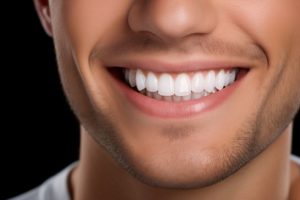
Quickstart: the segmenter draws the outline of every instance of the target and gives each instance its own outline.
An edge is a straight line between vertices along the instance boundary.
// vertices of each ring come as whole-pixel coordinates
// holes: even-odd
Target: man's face
[[[63,86],[71,105],[82,125],[105,150],[133,175],[148,184],[164,187],[188,188],[212,184],[230,175],[257,155],[273,141],[288,125],[299,108],[300,100],[299,80],[300,72],[300,0],[265,0],[261,1],[213,0],[193,0],[187,1],[171,0],[72,0],[66,1],[52,0],[50,4],[53,34]]]

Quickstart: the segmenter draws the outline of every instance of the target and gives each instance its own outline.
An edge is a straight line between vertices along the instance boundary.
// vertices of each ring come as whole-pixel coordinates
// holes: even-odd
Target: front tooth
[[[150,71],[147,75],[146,81],[146,85],[147,91],[152,92],[156,92],[158,89],[158,82],[157,78],[155,74],[151,72]]]
[[[130,69],[128,75],[129,83],[131,87],[135,87],[136,85],[136,70],[132,69]]]
[[[216,79],[216,83],[215,85],[218,90],[220,90],[224,87],[225,83],[225,74],[224,70],[222,70],[217,74]]]
[[[211,70],[211,72],[210,70],[206,76],[205,83],[205,90],[210,93],[211,92],[212,92],[215,86],[215,72]]]
[[[186,74],[180,74],[176,77],[175,82],[174,86],[175,84],[174,91],[176,96],[186,96],[190,94],[191,92],[191,85],[189,76]]]
[[[191,84],[191,88],[193,92],[197,93],[201,93],[204,89],[204,83],[205,81],[203,75],[199,72],[195,74],[192,79]]]
[[[145,89],[145,81],[146,79],[144,74],[139,68],[136,73],[136,85],[138,90],[140,91],[144,89]]]
[[[159,79],[158,84],[158,94],[164,96],[170,96],[174,95],[174,81],[171,75],[167,74],[162,74]]]

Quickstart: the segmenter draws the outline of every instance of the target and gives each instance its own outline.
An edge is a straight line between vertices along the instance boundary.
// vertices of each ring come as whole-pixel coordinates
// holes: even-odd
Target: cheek
[[[299,109],[300,105],[300,91],[299,87],[300,67],[300,44],[300,36],[300,31],[298,30],[291,39],[291,42],[286,49],[286,47],[282,47],[282,51],[286,51],[285,56],[281,60],[283,61],[273,64],[268,71],[266,78],[265,84],[265,88],[266,92],[264,98],[264,102],[261,107],[260,124],[261,132],[264,133],[263,137],[270,137],[270,135],[266,135],[266,133],[273,134],[275,137],[283,131],[293,119]]]
[[[260,1],[256,1],[239,1],[237,2],[233,1],[227,4],[225,10],[227,11],[226,15],[230,16],[232,21],[241,29],[253,39],[257,43],[263,47],[268,55],[269,60],[271,64],[278,62],[284,56],[281,54],[285,52],[281,50],[288,48],[288,47],[292,41],[293,35],[297,30],[299,34],[300,16],[300,0],[264,0]]]
[[[55,1],[51,7],[51,11],[53,16],[53,29],[57,52],[63,84],[66,89],[66,92],[73,106],[71,106],[80,108],[84,105],[90,106],[90,98],[96,95],[88,95],[95,93],[95,85],[92,81],[95,73],[89,59],[95,44],[105,45],[109,45],[114,38],[118,38],[117,34],[122,34],[125,25],[127,12],[128,8],[131,4],[131,0],[124,0],[120,1],[116,0],[73,0],[71,1]],[[110,100],[111,93],[103,83],[102,83],[100,88],[102,93],[99,99],[105,102]],[[102,70],[98,78],[106,79]]]
[[[264,76],[261,88],[261,95],[262,103],[259,110],[261,110],[258,121],[261,122],[260,128],[262,133],[271,133],[276,134],[283,130],[290,122],[299,108],[300,100],[300,90],[298,89],[300,72],[300,38],[300,0],[263,0],[261,1],[232,1],[224,5],[223,9],[235,24],[256,43],[262,46],[266,52],[269,60],[269,64],[264,72],[262,66],[260,70]],[[262,137],[271,137],[266,135],[262,135]]]
[[[270,138],[270,135],[265,135],[268,133],[275,137],[281,133],[292,121],[300,107],[300,91],[299,87],[300,65],[300,59],[298,55],[296,58],[295,54],[299,55],[300,53],[299,48],[298,51],[294,51],[292,56],[289,57],[289,61],[284,64],[282,72],[274,85],[272,85],[272,90],[270,90],[269,95],[264,104],[261,110],[261,118],[259,119],[260,123],[261,133],[266,133],[262,137]],[[267,141],[264,138],[263,141]]]
[[[64,35],[66,40],[72,47],[74,54],[80,58],[77,59],[87,59],[91,50],[96,43],[103,41],[108,44],[115,36],[115,34],[120,33],[120,29],[124,28],[127,19],[126,17],[130,4],[131,0],[124,0],[120,1],[116,0],[74,0],[70,1],[57,1],[56,5],[53,8],[54,23],[55,27],[56,35]]]

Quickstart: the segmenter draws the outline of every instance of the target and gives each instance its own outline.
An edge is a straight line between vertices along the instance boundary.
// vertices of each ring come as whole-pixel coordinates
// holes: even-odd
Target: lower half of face
[[[300,106],[300,92],[298,85],[300,70],[300,40],[300,31],[295,24],[300,22],[293,18],[293,6],[298,2],[290,0],[287,6],[285,1],[278,1],[271,6],[265,7],[256,2],[251,5],[242,5],[240,10],[232,3],[211,5],[207,3],[202,4],[212,11],[206,15],[214,19],[199,25],[195,22],[189,22],[195,17],[187,15],[184,22],[173,22],[185,31],[173,30],[174,26],[170,26],[162,20],[177,17],[176,12],[168,12],[167,2],[142,5],[139,1],[109,2],[106,9],[113,9],[115,5],[119,5],[117,15],[112,15],[104,11],[99,2],[105,1],[78,1],[71,5],[60,5],[64,9],[63,20],[57,20],[57,27],[63,27],[60,23],[64,23],[64,34],[59,33],[59,29],[54,27],[57,54],[63,84],[70,103],[81,123],[97,142],[102,146],[133,175],[148,184],[164,187],[183,188],[206,186],[220,181],[233,173],[253,158],[277,137],[291,121]],[[193,6],[188,3],[178,3],[178,9],[185,13],[194,14]],[[277,13],[281,12],[282,7],[291,9],[291,14],[278,19]],[[268,9],[260,12],[261,6]],[[186,29],[185,23],[193,28]],[[193,34],[198,31],[206,34]],[[78,23],[72,23],[76,18]],[[129,26],[125,23],[129,19]],[[143,27],[144,22],[148,27]]]

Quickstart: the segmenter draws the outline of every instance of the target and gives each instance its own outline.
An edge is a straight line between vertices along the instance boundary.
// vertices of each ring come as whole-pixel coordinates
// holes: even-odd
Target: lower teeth
[[[145,90],[140,91],[139,93],[140,93],[151,98],[158,100],[164,101],[177,102],[186,101],[190,100],[199,99],[203,97],[208,96],[212,94],[217,92],[216,88],[213,92],[209,93],[205,91],[204,91],[200,93],[196,93],[192,92],[190,95],[184,96],[178,96],[174,95],[170,96],[162,96],[157,93],[159,92],[149,92]]]

